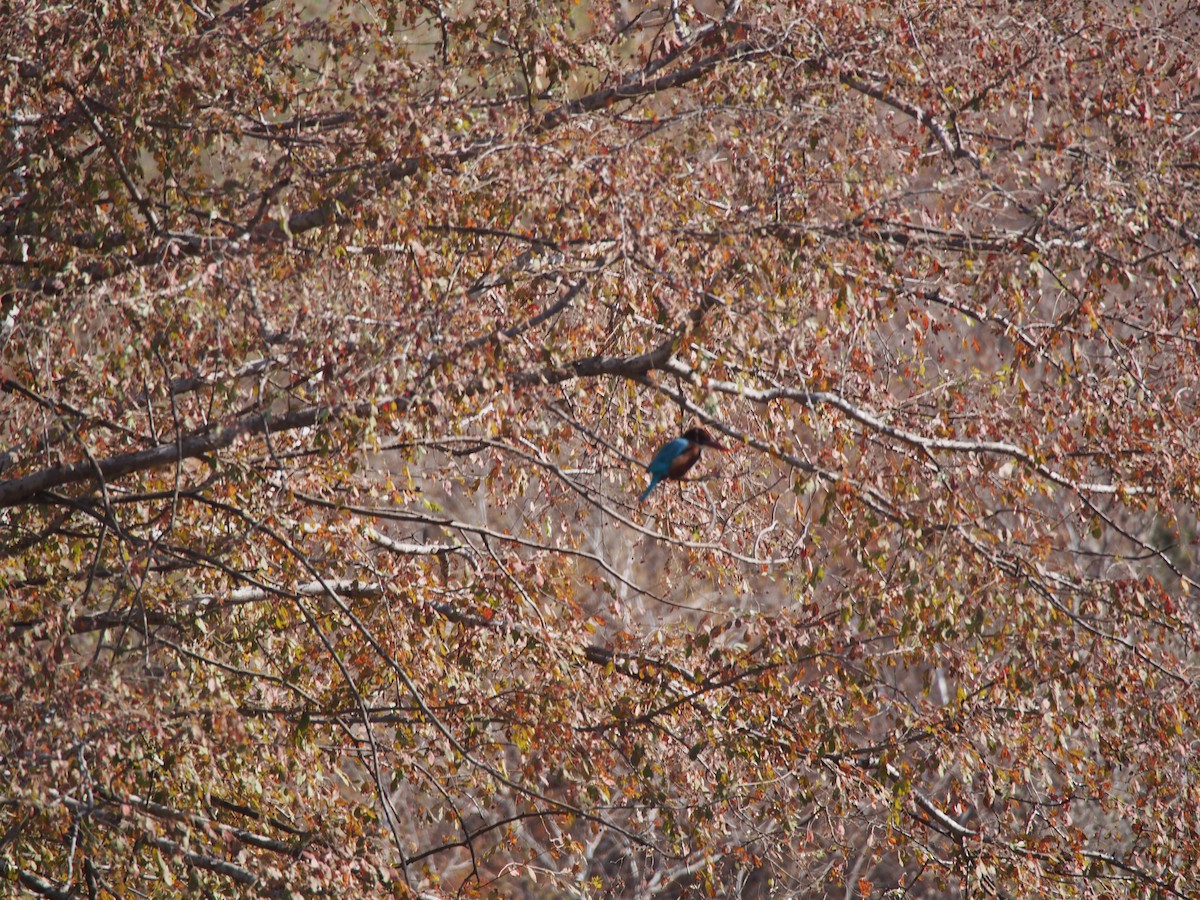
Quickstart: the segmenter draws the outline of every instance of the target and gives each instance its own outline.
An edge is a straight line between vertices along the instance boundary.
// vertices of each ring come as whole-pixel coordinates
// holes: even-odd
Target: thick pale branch
[[[976,441],[929,437],[891,425],[878,415],[854,404],[836,392],[785,388],[755,389],[720,380],[704,379],[703,384],[710,390],[738,396],[758,404],[765,404],[778,400],[788,400],[810,407],[827,406],[837,409],[849,418],[876,432],[923,450],[1005,456],[1021,463],[1048,480],[1078,493],[1121,495],[1147,494],[1152,492],[1149,487],[1076,481],[1058,472],[1036,459],[1033,454],[1011,443],[995,441]],[[690,367],[673,357],[659,368],[688,380],[695,381],[700,378]]]
[[[779,446],[764,441],[748,433],[739,431],[724,423],[712,420],[705,411],[697,406],[683,393],[648,379],[644,379],[643,383],[666,395],[697,418],[740,444],[777,458],[792,468],[814,475],[827,485],[848,484],[854,488],[859,498],[872,510],[888,520],[899,523],[904,522],[906,517],[893,500],[874,487],[847,478],[844,474],[819,467],[810,462],[784,450]]]

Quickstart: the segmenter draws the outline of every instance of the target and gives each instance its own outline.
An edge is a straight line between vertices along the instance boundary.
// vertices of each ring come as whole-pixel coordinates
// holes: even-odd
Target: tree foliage
[[[1200,889],[1200,643],[1196,575],[1200,402],[1200,18],[1190,3],[792,3],[238,2],[67,4],[32,0],[0,10],[4,118],[0,306],[0,873],[9,885],[46,897],[212,895],[1194,896]],[[733,447],[637,504],[653,449],[695,422]]]

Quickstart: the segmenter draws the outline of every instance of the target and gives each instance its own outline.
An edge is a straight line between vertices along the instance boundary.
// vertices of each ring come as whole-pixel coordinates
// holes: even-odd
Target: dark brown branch
[[[242,437],[290,431],[310,426],[351,411],[348,407],[313,406],[277,415],[254,413],[246,415],[226,425],[216,427],[178,441],[173,441],[142,450],[52,467],[24,476],[0,481],[0,508],[30,501],[45,492],[65,485],[91,481],[98,476],[109,482],[129,474],[175,465],[184,459],[195,458],[226,448]]]
[[[396,397],[386,401],[334,406],[312,406],[279,414],[249,413],[228,423],[179,440],[170,441],[147,449],[47,468],[27,475],[0,481],[0,508],[21,504],[38,498],[46,492],[70,484],[86,483],[100,478],[105,484],[130,474],[162,468],[227,448],[241,438],[288,432],[345,417],[369,415],[374,406],[392,404],[401,409],[409,408],[410,398]],[[651,371],[667,365],[680,341],[700,324],[707,312],[721,301],[716,294],[706,293],[669,338],[652,351],[631,357],[595,356],[582,358],[560,367],[551,367],[519,374],[510,381],[515,388],[556,384],[577,378],[612,377],[642,378]],[[482,380],[465,388],[464,393],[468,395],[486,390]],[[560,302],[567,303],[576,295],[574,287]],[[3,380],[0,389],[10,389],[14,382]]]
[[[244,2],[237,4],[220,15],[210,19],[199,30],[199,34],[204,34],[221,25],[231,24],[241,20],[269,4],[272,0],[244,0]]]
[[[701,77],[722,63],[764,55],[767,51],[751,42],[743,41],[726,47],[681,70],[649,80],[640,71],[627,76],[617,85],[600,89],[542,114],[529,129],[536,135],[555,129],[574,117],[606,108],[619,101],[631,100],[679,87]],[[291,215],[285,226],[273,222],[256,229],[255,239],[280,240],[332,224],[346,218],[345,211],[356,207],[380,187],[410,178],[420,171],[424,157],[406,157],[347,187],[316,207]],[[476,158],[493,144],[489,141],[482,141],[429,158],[436,166],[453,167]]]
[[[768,50],[751,41],[741,41],[725,47],[680,70],[648,80],[642,71],[632,73],[613,86],[603,88],[544,113],[531,129],[535,135],[554,129],[575,116],[607,108],[618,102],[636,99],[683,86],[707,73],[721,64],[743,59],[752,59],[766,55]]]
[[[222,859],[188,850],[181,845],[165,838],[151,836],[144,839],[147,843],[164,852],[180,857],[190,866],[207,870],[224,876],[240,884],[255,885],[260,878],[249,870]]]
[[[252,220],[242,225],[240,234],[212,235],[165,232],[153,210],[126,174],[121,172],[127,188],[158,239],[133,256],[107,257],[80,269],[92,282],[104,280],[121,272],[160,261],[164,245],[172,245],[186,255],[199,255],[207,253],[236,254],[246,251],[250,244],[285,242],[304,233],[348,221],[354,209],[381,190],[415,176],[423,167],[432,166],[451,169],[477,158],[495,144],[490,140],[479,140],[440,154],[402,157],[371,171],[309,209],[294,213],[284,222]],[[633,100],[680,87],[705,75],[723,63],[763,56],[772,51],[751,41],[742,41],[724,46],[681,70],[649,79],[645,69],[629,73],[614,86],[605,87],[542,114],[530,126],[531,133],[543,135],[577,116],[601,110],[618,102]],[[251,13],[266,4],[261,0],[247,0],[205,23],[200,33]],[[58,235],[58,239],[70,244],[97,243],[101,246],[123,246],[132,237],[121,232],[103,237]],[[51,275],[25,285],[23,289],[48,294],[59,294],[67,285],[62,275]],[[716,23],[679,51],[691,50],[716,40],[718,31],[733,23]],[[108,137],[94,113],[92,123],[102,138]],[[117,148],[106,145],[111,156]]]
[[[0,857],[0,879],[7,881],[11,877],[15,877],[16,881],[29,891],[52,900],[78,900],[79,895],[72,891],[57,887],[54,883],[36,874],[9,864],[4,859]]]

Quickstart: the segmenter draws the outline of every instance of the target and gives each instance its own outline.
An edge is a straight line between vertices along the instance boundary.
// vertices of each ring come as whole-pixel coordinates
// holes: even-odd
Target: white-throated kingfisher
[[[702,447],[706,446],[724,452],[728,449],[716,442],[704,428],[693,427],[687,430],[682,435],[659,448],[645,469],[653,475],[649,485],[639,498],[639,502],[644,501],[661,480],[681,480],[700,458]]]

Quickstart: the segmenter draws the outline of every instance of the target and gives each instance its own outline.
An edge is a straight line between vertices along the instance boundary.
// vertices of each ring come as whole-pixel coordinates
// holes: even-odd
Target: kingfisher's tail
[[[639,496],[639,503],[644,501],[662,479],[658,474],[654,475],[650,484],[643,493]]]

